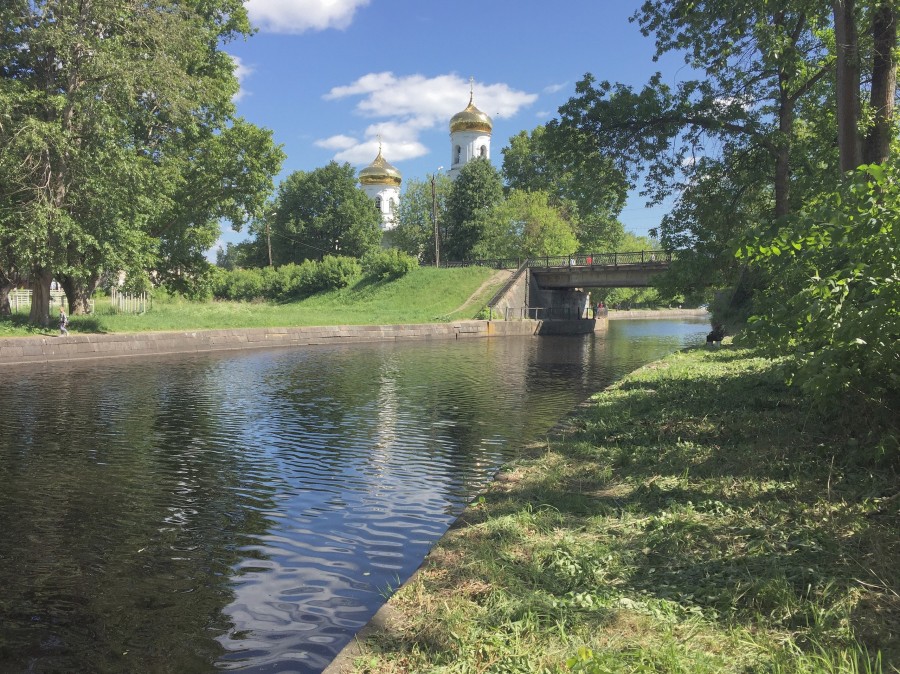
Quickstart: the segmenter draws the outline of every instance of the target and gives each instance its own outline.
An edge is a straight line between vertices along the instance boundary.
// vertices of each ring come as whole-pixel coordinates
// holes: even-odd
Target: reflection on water
[[[527,338],[339,346],[160,359],[123,360],[3,370],[0,392],[0,670],[87,672],[154,671],[203,672],[227,669],[260,672],[320,672],[383,602],[386,593],[407,578],[465,505],[520,444],[540,436],[584,398],[630,370],[683,345],[703,340],[706,322],[617,321],[606,336]]]

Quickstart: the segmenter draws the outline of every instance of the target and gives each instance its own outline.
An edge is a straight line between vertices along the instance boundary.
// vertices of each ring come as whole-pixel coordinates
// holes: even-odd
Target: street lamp
[[[436,209],[436,173],[442,170],[444,166],[440,166],[435,173],[432,174],[431,180],[432,202],[432,217],[434,230],[435,250],[435,267],[440,267],[440,240]]]

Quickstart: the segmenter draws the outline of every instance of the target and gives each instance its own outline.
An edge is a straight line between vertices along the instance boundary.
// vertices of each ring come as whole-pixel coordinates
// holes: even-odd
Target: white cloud
[[[547,94],[551,94],[556,93],[560,91],[568,86],[568,82],[562,82],[564,83],[552,84],[547,86],[543,89],[543,93]]]
[[[229,54],[235,65],[234,72],[239,84],[239,91],[233,96],[232,100],[236,102],[242,99],[248,93],[244,88],[244,82],[249,75],[253,73],[253,68],[245,65],[239,57]]]
[[[309,30],[346,29],[352,21],[356,10],[369,4],[370,0],[244,0],[252,24],[264,32],[283,33],[302,33]]]
[[[341,150],[345,150],[357,144],[358,140],[349,136],[340,134],[327,138],[314,141],[314,145],[327,149]]]
[[[384,154],[388,161],[399,161],[425,155],[429,151],[419,140],[420,132],[448,124],[452,115],[462,110],[468,102],[470,83],[455,74],[441,75],[431,78],[420,75],[398,76],[390,72],[366,74],[349,85],[334,87],[324,97],[327,101],[359,97],[354,109],[360,116],[382,120],[370,125],[355,146],[341,148],[335,159],[358,163],[369,162],[376,156],[378,145],[376,137],[381,136]],[[537,99],[537,95],[516,90],[503,83],[487,84],[474,83],[475,105],[495,119],[513,116]],[[315,142],[322,148],[330,139]]]

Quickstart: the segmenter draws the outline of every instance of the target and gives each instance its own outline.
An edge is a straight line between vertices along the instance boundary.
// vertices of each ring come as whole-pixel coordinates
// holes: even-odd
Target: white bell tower
[[[382,230],[392,230],[396,225],[396,209],[399,205],[402,177],[400,172],[383,158],[380,136],[378,154],[371,164],[360,171],[358,178],[361,187],[367,195],[374,203],[376,209],[380,212],[382,220]]]
[[[474,78],[470,78],[470,100],[468,106],[462,111],[454,115],[450,121],[451,157],[449,177],[455,179],[460,169],[472,160],[479,158],[490,160],[490,146],[492,127],[492,119],[474,105]]]

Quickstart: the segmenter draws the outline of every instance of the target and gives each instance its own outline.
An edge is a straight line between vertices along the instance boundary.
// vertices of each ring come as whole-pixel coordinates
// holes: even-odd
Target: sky
[[[679,55],[653,62],[654,45],[629,18],[639,7],[642,0],[445,0],[245,0],[255,35],[223,46],[234,59],[241,88],[235,100],[238,114],[256,125],[270,129],[287,156],[275,185],[295,170],[312,170],[336,159],[362,169],[376,157],[380,137],[385,158],[402,172],[403,178],[425,180],[434,172],[450,168],[449,118],[466,107],[472,87],[476,106],[493,118],[491,161],[499,169],[510,137],[556,118],[558,108],[575,94],[575,84],[589,71],[595,78],[641,87],[655,71],[662,71],[665,81],[673,84],[685,68]],[[620,217],[627,230],[642,235],[658,224],[666,208],[646,209],[644,199],[634,191]],[[246,239],[246,233],[234,233],[226,226],[218,245]]]

